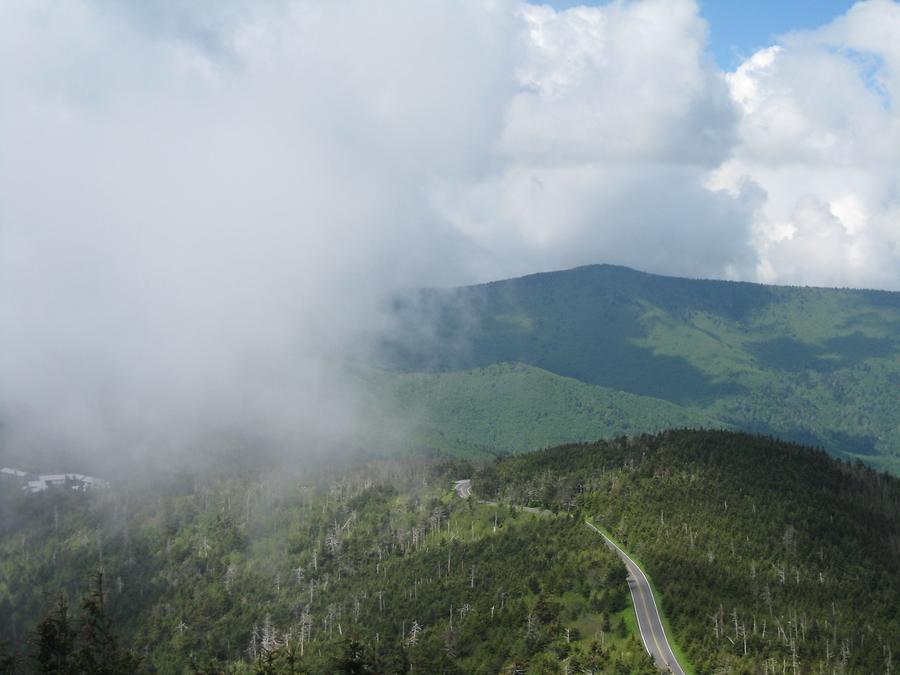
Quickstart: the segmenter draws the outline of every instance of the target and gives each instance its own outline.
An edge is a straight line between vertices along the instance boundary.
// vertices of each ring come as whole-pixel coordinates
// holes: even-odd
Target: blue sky
[[[702,14],[710,25],[710,47],[719,66],[724,69],[731,70],[756,49],[771,44],[773,36],[793,30],[814,28],[847,11],[854,3],[850,0],[699,0]],[[554,0],[551,4],[558,8],[563,8],[585,4],[597,5],[603,3],[574,0]]]

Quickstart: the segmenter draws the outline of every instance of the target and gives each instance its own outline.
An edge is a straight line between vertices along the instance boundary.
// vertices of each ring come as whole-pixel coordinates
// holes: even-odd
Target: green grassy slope
[[[387,343],[385,362],[396,371],[445,373],[516,361],[605,388],[667,401],[702,417],[727,425],[822,446],[834,453],[860,457],[878,467],[900,470],[900,292],[781,287],[745,283],[669,278],[603,265],[531,276],[461,289],[425,291],[397,303],[404,338]],[[425,337],[421,325],[434,327]]]
[[[441,373],[377,374],[380,384],[387,387],[399,407],[421,422],[415,436],[420,444],[451,452],[471,453],[478,447],[494,452],[520,452],[577,441],[585,441],[630,434],[636,431],[660,431],[671,428],[722,426],[713,418],[659,399],[620,392],[561,376],[525,364],[498,364],[475,370]]]

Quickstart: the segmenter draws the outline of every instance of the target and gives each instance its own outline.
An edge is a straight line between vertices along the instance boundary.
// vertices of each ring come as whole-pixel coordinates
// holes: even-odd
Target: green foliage
[[[612,532],[651,574],[675,637],[699,672],[744,672],[797,666],[804,672],[882,672],[900,650],[900,480],[866,467],[841,463],[818,451],[741,433],[681,431],[550,449],[476,465],[463,460],[374,462],[314,475],[238,473],[86,494],[51,491],[40,495],[0,492],[6,520],[0,544],[0,639],[21,646],[23,635],[46,636],[48,648],[16,666],[21,671],[65,672],[65,666],[42,666],[61,656],[79,672],[124,672],[135,668],[120,644],[144,656],[143,667],[160,672],[229,673],[407,672],[474,673],[651,672],[648,657],[635,637],[623,565],[582,522],[588,515]],[[451,481],[471,475],[477,496],[501,505],[459,499],[450,492]],[[61,594],[85,596],[78,617],[45,600]],[[102,558],[103,588],[86,580]],[[541,514],[513,509],[509,504],[541,508]],[[94,661],[81,654],[90,643]]]
[[[847,465],[814,450],[769,439],[733,433],[680,431],[652,436],[562,447],[507,459],[485,467],[472,481],[478,493],[517,503],[548,507],[570,505],[594,517],[618,538],[653,577],[676,637],[700,672],[745,672],[800,662],[803,672],[883,672],[900,647],[900,480],[860,465]]]
[[[74,653],[74,672],[87,673],[98,675],[120,675],[126,673],[134,673],[141,660],[129,651],[120,649],[112,629],[112,623],[105,610],[104,575],[102,571],[96,571],[93,576],[91,590],[82,600],[81,605],[82,609],[78,634],[78,647]]]
[[[104,610],[103,572],[97,570],[93,575],[92,589],[82,600],[82,612],[77,627],[72,622],[65,597],[60,596],[54,609],[37,624],[32,641],[33,657],[39,673],[110,675],[122,675],[136,672],[140,664],[140,659],[129,651],[120,649],[113,633],[111,623]]]
[[[0,540],[0,597],[15,609],[0,638],[31,632],[48,609],[41,599],[59,591],[87,593],[77,625],[99,659],[90,662],[77,646],[70,659],[85,672],[125,672],[103,669],[103,663],[117,663],[116,645],[125,643],[144,656],[145,667],[162,672],[229,673],[407,672],[448,673],[500,672],[516,660],[561,672],[563,662],[588,654],[590,642],[599,640],[611,661],[630,672],[641,672],[640,654],[620,631],[627,591],[620,562],[573,517],[539,517],[454,497],[448,488],[461,471],[475,471],[467,462],[405,461],[401,463],[373,463],[322,475],[293,477],[244,474],[195,479],[188,484],[143,487],[89,494],[4,495],[17,522]],[[82,588],[86,572],[102,555],[104,590]]]
[[[667,278],[610,266],[593,266],[448,291],[425,291],[397,303],[401,337],[385,345],[385,367],[407,374],[396,379],[397,396],[405,402],[421,398],[426,419],[423,444],[471,454],[492,446],[519,452],[554,443],[661,430],[662,426],[732,427],[814,445],[896,472],[900,471],[900,294],[875,291],[778,287],[744,283]],[[491,370],[490,365],[523,363],[534,368],[518,372],[515,365]],[[417,326],[435,323],[434,335],[423,336]]]
[[[74,668],[74,659],[76,632],[71,622],[67,603],[64,596],[60,596],[55,607],[37,626],[33,640],[34,653],[33,657],[36,662],[38,671],[42,673],[61,673],[72,672]]]
[[[421,445],[451,452],[462,450],[474,455],[527,451],[574,441],[585,441],[628,434],[635,430],[653,432],[676,427],[713,427],[722,425],[714,419],[662,400],[618,392],[522,364],[501,364],[470,371],[442,373],[372,374],[369,378],[370,385],[389,388],[400,409],[413,413],[415,418],[424,420],[418,440]]]

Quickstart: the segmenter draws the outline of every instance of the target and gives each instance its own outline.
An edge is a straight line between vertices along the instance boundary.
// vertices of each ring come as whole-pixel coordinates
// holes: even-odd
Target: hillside
[[[900,472],[900,292],[783,287],[734,282],[669,278],[612,266],[598,265],[457,289],[420,291],[398,300],[395,308],[400,327],[395,338],[386,341],[382,363],[400,373],[427,372],[453,381],[433,388],[460,387],[458,373],[502,363],[521,363],[588,384],[635,396],[620,398],[626,418],[635,409],[633,430],[656,431],[635,407],[645,407],[648,398],[678,406],[685,414],[726,426],[820,446],[835,454],[858,457],[875,466]],[[478,414],[496,416],[498,425],[512,424],[507,410],[526,417],[540,414],[541,400],[527,395]],[[588,438],[601,424],[568,408],[570,440]],[[524,431],[519,449],[541,446],[541,433],[525,438]],[[488,384],[469,374],[473,395]],[[433,416],[441,427],[451,412],[441,408]],[[452,424],[475,429],[468,418],[454,418]]]
[[[418,447],[432,448],[455,454],[482,455],[523,452],[574,441],[588,441],[640,432],[655,432],[672,428],[722,426],[714,418],[663,400],[621,392],[555,374],[542,369],[519,363],[491,365],[485,368],[444,373],[379,373],[368,378],[388,390],[397,407],[420,423],[413,438]]]
[[[676,638],[699,672],[814,672],[889,673],[900,651],[900,480],[864,467],[842,464],[819,451],[745,434],[683,431],[616,441],[566,446],[510,458],[485,466],[472,482],[479,497],[580,512],[607,529],[625,545],[653,577]]]
[[[34,630],[63,593],[68,599],[71,625],[82,626],[78,599],[89,591],[91,573],[100,566],[105,574],[104,606],[120,646],[142,657],[142,672],[260,673],[319,672],[438,673],[651,673],[653,667],[637,639],[623,566],[582,521],[586,516],[615,535],[653,576],[675,640],[698,673],[794,671],[857,673],[881,673],[900,650],[900,480],[865,467],[843,464],[818,451],[739,433],[681,431],[599,443],[570,445],[480,463],[435,460],[371,461],[336,470],[175,476],[88,493],[52,489],[36,495],[0,490],[0,638],[21,660],[13,672],[35,672]],[[460,499],[450,489],[453,479],[470,475],[478,497],[499,500],[499,506]],[[539,515],[513,510],[511,504],[543,506],[556,514]]]
[[[401,463],[373,462],[313,476],[301,471],[209,477],[185,476],[91,494],[54,490],[35,495],[0,490],[0,642],[21,659],[13,672],[36,672],[35,629],[63,592],[68,598],[70,625],[81,626],[77,600],[89,591],[91,573],[99,566],[105,571],[105,606],[120,646],[142,657],[141,672],[260,673],[494,673],[522,667],[533,673],[561,672],[560,668],[605,668],[626,673],[647,673],[648,658],[631,630],[624,567],[579,521],[541,517],[459,499],[450,491],[451,478],[473,471],[468,465],[405,460]]]

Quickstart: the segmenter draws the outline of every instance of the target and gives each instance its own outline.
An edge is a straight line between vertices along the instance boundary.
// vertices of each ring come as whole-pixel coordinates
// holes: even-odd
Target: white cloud
[[[435,184],[434,205],[461,231],[489,253],[486,276],[510,275],[601,261],[622,263],[659,272],[731,277],[753,269],[749,224],[756,201],[748,194],[736,200],[704,187],[707,172],[727,158],[735,137],[736,116],[725,81],[705,55],[706,28],[694,3],[650,1],[575,8],[560,12],[544,6],[524,5],[520,12],[524,22],[517,75],[521,89],[510,99],[491,172]]]
[[[157,11],[87,0],[67,3],[3,3],[0,21],[0,205],[0,411],[10,446],[84,448],[125,456],[150,449],[205,445],[210,437],[260,437],[268,443],[299,448],[351,437],[359,420],[356,392],[337,366],[363,351],[380,318],[373,308],[390,289],[431,280],[446,281],[463,266],[453,261],[461,242],[428,207],[424,187],[435,173],[452,177],[480,164],[514,83],[506,54],[513,12],[480,4],[336,3],[237,4],[213,22],[194,4]]]
[[[337,437],[358,422],[356,393],[334,366],[363,351],[381,316],[372,309],[392,289],[411,285],[459,283],[592,262],[623,263],[656,272],[769,280],[900,287],[898,256],[898,5],[887,1],[865,3],[819,31],[792,34],[727,75],[716,70],[706,50],[706,27],[692,0],[621,1],[563,11],[506,0],[437,0],[433,2],[334,0],[120,3],[103,0],[12,0],[0,4],[0,416],[10,443],[98,448],[182,448],[231,431],[294,447]]]
[[[523,89],[511,100],[501,146],[509,156],[545,163],[549,161],[672,161],[678,163],[716,164],[728,150],[732,136],[733,113],[724,84],[704,58],[706,28],[693,2],[670,2],[613,3],[600,7],[579,7],[559,13],[547,7],[526,6],[522,11],[527,28],[519,77]]]
[[[732,189],[752,181],[767,194],[755,219],[755,245],[759,253],[757,276],[766,282],[858,286],[900,289],[900,110],[900,4],[886,0],[858,3],[850,12],[819,29],[785,35],[778,45],[757,52],[728,77],[733,99],[741,109],[740,138],[733,157],[714,173],[710,186]]]

